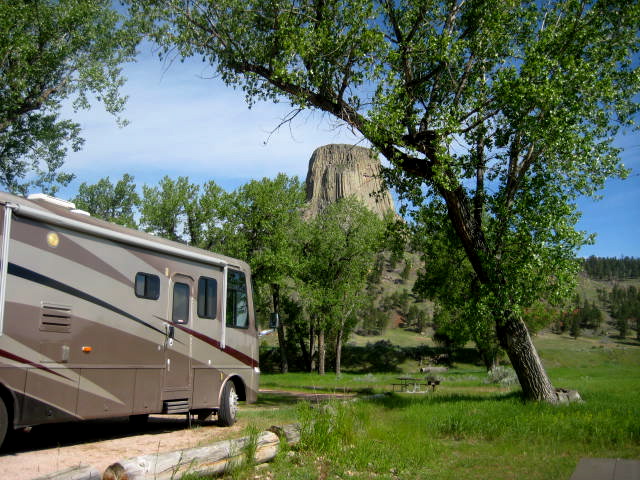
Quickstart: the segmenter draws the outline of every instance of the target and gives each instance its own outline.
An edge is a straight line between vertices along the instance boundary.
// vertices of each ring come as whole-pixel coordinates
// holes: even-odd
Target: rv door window
[[[135,295],[140,298],[155,300],[158,300],[160,293],[160,281],[159,276],[140,272],[136,274],[135,281]]]
[[[232,270],[228,270],[227,301],[226,326],[234,328],[248,328],[249,324],[247,289],[245,275],[243,272]]]
[[[188,284],[178,282],[174,284],[173,293],[172,323],[184,324],[188,323],[189,315],[189,307],[190,289]]]
[[[217,281],[214,279],[206,277],[200,277],[198,283],[198,298],[197,313],[200,318],[216,319],[217,295]]]

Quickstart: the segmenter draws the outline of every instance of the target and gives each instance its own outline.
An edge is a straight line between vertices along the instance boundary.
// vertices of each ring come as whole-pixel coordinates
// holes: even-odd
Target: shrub
[[[508,386],[513,385],[518,383],[517,377],[513,369],[501,366],[496,366],[491,369],[487,374],[487,378],[484,382]]]

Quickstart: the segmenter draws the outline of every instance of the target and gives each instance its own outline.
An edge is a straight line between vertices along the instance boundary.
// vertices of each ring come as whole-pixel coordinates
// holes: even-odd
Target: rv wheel
[[[225,385],[223,389],[220,406],[218,413],[218,422],[220,426],[230,426],[235,424],[238,407],[238,397],[235,390],[235,387],[232,381],[228,381]]]
[[[6,436],[8,429],[9,425],[8,416],[7,410],[3,399],[0,396],[0,446],[2,446]]]

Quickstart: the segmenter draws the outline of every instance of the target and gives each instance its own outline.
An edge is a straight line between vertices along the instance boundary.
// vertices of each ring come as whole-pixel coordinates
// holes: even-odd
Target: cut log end
[[[570,390],[561,388],[556,389],[557,403],[560,405],[572,403],[582,403],[583,401],[578,391],[574,390]]]
[[[300,425],[296,423],[292,424],[288,424],[283,426],[272,426],[267,430],[274,433],[281,439],[284,439],[289,445],[293,445],[300,442]]]

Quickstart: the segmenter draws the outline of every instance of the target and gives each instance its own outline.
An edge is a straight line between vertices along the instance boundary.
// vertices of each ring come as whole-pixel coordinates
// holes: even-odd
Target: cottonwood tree
[[[209,250],[213,248],[220,253],[225,253],[225,246],[230,235],[225,225],[230,209],[231,196],[212,180],[201,185],[191,183],[188,177],[179,177],[175,180],[165,175],[157,186],[147,185],[142,187],[143,194],[140,202],[141,226],[147,231],[166,238]]]
[[[190,223],[186,215],[186,203],[197,197],[199,186],[190,183],[188,177],[178,177],[177,181],[165,175],[160,181],[158,186],[149,186],[145,184],[142,188],[143,192],[140,209],[141,217],[140,223],[146,231],[174,241],[181,241],[185,243],[191,243],[191,237],[185,234],[185,228]]]
[[[140,202],[140,198],[136,192],[136,186],[134,182],[134,177],[125,173],[122,178],[114,185],[108,177],[101,179],[95,184],[90,185],[84,182],[79,186],[78,193],[72,200],[79,209],[89,212],[92,216],[131,228],[137,228],[135,217],[136,210]]]
[[[0,2],[0,185],[11,191],[24,194],[34,186],[54,194],[58,184],[66,185],[74,176],[60,171],[69,145],[74,150],[79,150],[83,142],[78,124],[70,120],[61,119],[60,114],[64,101],[71,98],[75,109],[89,107],[89,96],[93,95],[104,104],[107,111],[117,116],[123,111],[125,99],[120,90],[124,80],[119,66],[133,59],[138,38],[134,29],[124,26],[123,17],[111,8],[112,0],[12,0]]]
[[[300,245],[298,238],[302,220],[302,211],[305,201],[304,187],[297,177],[290,177],[280,172],[274,179],[253,180],[237,189],[233,194],[230,213],[225,222],[226,228],[232,231],[233,235],[224,247],[227,254],[244,259],[250,264],[253,277],[259,287],[267,287],[270,291],[274,313],[280,315],[281,288],[286,285],[287,280],[296,276],[300,260]],[[286,373],[288,369],[285,338],[285,326],[282,320],[278,328],[278,333],[281,361],[281,372]]]
[[[625,175],[612,139],[634,117],[640,76],[633,59],[639,48],[638,34],[640,7],[637,0],[233,0],[131,0],[133,13],[140,15],[167,55],[198,56],[216,67],[223,82],[243,88],[249,101],[286,99],[297,109],[316,109],[331,114],[367,139],[391,164],[387,177],[407,200],[416,205],[442,202],[495,324],[496,334],[517,373],[525,398],[556,402],[556,395],[522,319],[522,310],[532,298],[561,293],[575,271],[575,250],[591,238],[576,229],[576,196],[594,194],[608,177]]]
[[[360,202],[353,198],[344,198],[328,206],[306,225],[301,258],[302,267],[298,275],[300,282],[299,290],[311,318],[313,327],[311,335],[318,334],[318,366],[320,375],[325,373],[326,344],[325,339],[329,332],[335,340],[336,374],[341,373],[341,356],[343,343],[355,326],[357,312],[363,308],[363,301],[367,298],[366,287],[369,273],[374,267],[384,243],[385,223]]]

